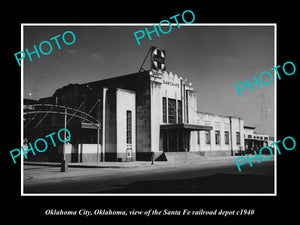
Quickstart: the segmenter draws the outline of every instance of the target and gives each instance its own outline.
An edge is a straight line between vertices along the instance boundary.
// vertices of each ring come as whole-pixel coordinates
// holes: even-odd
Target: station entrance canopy
[[[161,146],[164,152],[175,152],[186,151],[190,151],[190,140],[191,132],[194,131],[209,130],[207,131],[212,130],[211,126],[198,125],[194,124],[187,124],[182,123],[178,124],[164,124],[160,125],[161,133]]]
[[[208,130],[212,130],[212,126],[199,125],[195,124],[187,124],[181,123],[179,124],[166,124],[160,125],[160,128],[164,130],[182,130],[193,131]]]

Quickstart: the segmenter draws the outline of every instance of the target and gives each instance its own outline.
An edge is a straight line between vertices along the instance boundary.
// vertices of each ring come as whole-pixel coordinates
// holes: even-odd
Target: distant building
[[[244,126],[244,130],[245,132],[244,136],[245,140],[245,149],[246,153],[253,153],[253,151],[255,151],[259,152],[260,148],[264,146],[270,146],[270,144],[274,142],[274,138],[271,136],[267,134],[258,133],[254,131],[256,127]],[[268,151],[265,152],[268,153]]]

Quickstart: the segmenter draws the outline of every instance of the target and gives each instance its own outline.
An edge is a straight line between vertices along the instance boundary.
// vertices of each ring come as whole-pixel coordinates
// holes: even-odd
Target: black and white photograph
[[[295,43],[295,15],[291,12],[283,17],[279,11],[266,10],[262,4],[249,6],[248,10],[240,6],[231,7],[219,5],[220,14],[212,7],[191,7],[171,6],[164,8],[157,3],[147,7],[143,5],[110,8],[99,3],[100,7],[83,2],[81,7],[58,8],[50,13],[50,8],[40,6],[38,10],[10,13],[6,20],[9,28],[4,43],[6,68],[3,83],[3,117],[5,164],[5,193],[8,197],[5,216],[11,218],[17,214],[31,223],[57,222],[70,223],[136,223],[140,224],[173,222],[205,224],[242,223],[263,223],[296,216],[296,210],[291,204],[296,195],[297,151],[297,115],[291,114],[297,110],[297,63]]]
[[[118,25],[106,24],[92,25],[37,25],[23,24],[24,46],[40,46],[36,53],[28,49],[31,59],[23,58],[23,86],[24,111],[23,138],[26,143],[23,159],[23,194],[54,194],[83,194],[87,193],[118,194],[276,194],[275,177],[276,167],[272,155],[276,154],[273,147],[259,151],[264,146],[269,146],[274,142],[275,110],[274,99],[276,94],[272,77],[262,76],[256,83],[253,74],[258,78],[260,73],[275,67],[274,61],[276,28],[275,24],[244,25],[238,24],[215,25],[211,24],[186,24],[161,26],[161,30],[172,30],[169,34],[158,36],[160,30],[152,25]],[[142,46],[138,46],[134,33],[145,28],[152,39],[139,40]],[[243,81],[247,84],[246,78],[251,84],[244,90],[234,84]],[[40,52],[51,52],[47,55],[36,55]]]

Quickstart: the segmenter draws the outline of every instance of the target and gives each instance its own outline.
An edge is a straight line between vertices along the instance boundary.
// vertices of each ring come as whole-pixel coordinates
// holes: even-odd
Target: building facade
[[[101,122],[101,130],[99,134],[96,128],[82,119],[75,117],[75,113],[67,117],[67,127],[73,135],[65,150],[68,162],[107,161],[125,161],[158,159],[166,152],[193,152],[203,156],[234,155],[246,150],[245,140],[250,136],[244,128],[244,119],[235,117],[216,115],[210,113],[198,112],[197,95],[191,83],[182,77],[167,71],[153,68],[135,73],[103,80],[81,84],[70,84],[59,89],[50,97],[40,99],[38,103],[64,106],[85,112]],[[29,142],[34,141],[39,135],[62,127],[64,118],[60,115],[54,114],[45,115],[38,115],[27,119],[24,134]],[[40,155],[33,160],[58,161],[62,156],[62,145],[57,148]],[[165,60],[156,56],[157,63],[152,65],[158,65]]]
[[[208,126],[212,126],[212,130],[208,131],[201,131],[197,134],[198,136],[197,144],[195,149],[204,155],[234,155],[239,154],[244,151],[245,142],[244,141],[244,119],[230,116],[217,115],[210,113],[198,112],[199,123],[201,123]]]

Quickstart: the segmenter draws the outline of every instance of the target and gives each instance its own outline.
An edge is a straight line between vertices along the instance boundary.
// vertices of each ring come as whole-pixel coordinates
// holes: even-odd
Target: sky
[[[274,67],[274,26],[219,26],[195,24],[188,26],[181,24],[180,29],[174,24],[171,31],[167,34],[161,34],[158,38],[154,32],[150,41],[147,36],[140,40],[140,46],[135,39],[134,32],[145,28],[152,29],[151,25],[107,26],[24,26],[24,49],[28,48],[29,52],[33,51],[33,45],[38,46],[43,41],[48,41],[56,35],[60,35],[59,42],[62,49],[58,49],[54,40],[50,41],[53,48],[49,55],[40,55],[40,59],[33,53],[31,62],[27,56],[24,60],[24,98],[35,99],[51,96],[55,90],[71,83],[78,84],[134,73],[138,71],[151,45],[166,50],[166,63],[167,71],[187,79],[192,85],[197,94],[197,104],[198,111],[244,118],[246,126],[255,126],[257,132],[262,132],[274,136],[274,78],[272,83],[259,88],[253,84],[253,93],[247,88],[241,91],[241,96],[239,97],[234,85],[239,82],[254,81],[254,75],[258,78],[261,73]],[[77,36],[73,45],[65,45],[60,37],[67,31],[71,31]],[[143,68],[149,69],[149,59]],[[44,51],[47,51],[47,46],[43,45]],[[269,78],[262,79],[267,83]]]

